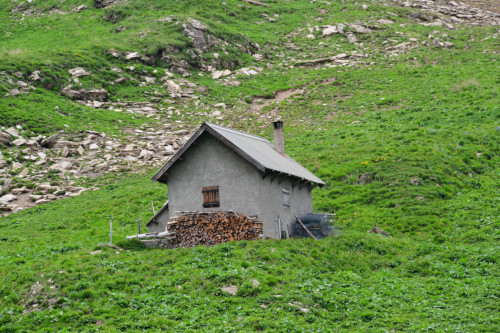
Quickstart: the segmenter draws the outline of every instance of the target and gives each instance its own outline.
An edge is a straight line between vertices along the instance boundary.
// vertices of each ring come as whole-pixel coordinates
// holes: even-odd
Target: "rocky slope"
[[[154,55],[143,50],[123,51],[112,48],[105,50],[105,56],[113,65],[98,70],[82,67],[64,69],[56,75],[60,88],[57,97],[98,111],[125,114],[145,120],[136,128],[121,127],[119,134],[84,130],[76,132],[62,129],[48,134],[36,135],[23,123],[0,127],[0,143],[2,147],[0,158],[0,209],[7,214],[38,204],[70,196],[75,196],[93,187],[92,179],[109,173],[134,172],[151,169],[165,162],[185,141],[196,126],[204,120],[230,124],[238,121],[253,120],[256,128],[263,128],[271,118],[282,116],[278,105],[292,96],[311,93],[313,80],[297,89],[273,91],[274,96],[253,96],[250,103],[230,97],[227,101],[217,101],[214,91],[232,87],[252,86],[263,77],[298,68],[350,68],[376,66],[378,60],[408,55],[420,48],[455,48],[453,32],[465,26],[499,26],[500,20],[496,3],[479,4],[474,2],[409,0],[405,1],[382,1],[357,5],[359,9],[375,15],[366,15],[364,20],[343,20],[323,22],[322,18],[330,13],[328,2],[318,5],[315,19],[279,38],[279,42],[260,45],[245,36],[233,40],[214,34],[207,24],[193,18],[186,19],[173,15],[158,19],[158,24],[165,22],[177,26],[190,44],[189,48],[182,50],[175,46],[162,47]],[[7,90],[3,99],[14,99],[50,88],[48,69],[31,68],[26,71],[8,69],[0,72],[0,81]],[[90,11],[90,5],[80,4],[62,11],[54,7],[49,10],[34,6],[29,2],[18,2],[10,14],[24,17],[55,16]],[[107,10],[105,20],[118,22],[120,1],[94,1],[94,7]],[[119,88],[129,84],[141,89],[142,95],[125,100],[114,95]],[[411,37],[397,30],[409,26],[436,27],[432,33]],[[272,5],[251,24],[260,25],[265,21],[278,24],[281,19],[280,13],[273,13]],[[230,56],[229,49],[237,49],[250,58],[240,59]],[[345,43],[333,50],[328,46],[333,43]],[[103,78],[104,71],[108,71],[112,81]],[[66,116],[57,106],[53,112]],[[498,32],[484,38],[498,38]],[[250,8],[256,4],[244,3]],[[331,83],[335,78],[321,82]],[[394,31],[388,37],[386,31]]]

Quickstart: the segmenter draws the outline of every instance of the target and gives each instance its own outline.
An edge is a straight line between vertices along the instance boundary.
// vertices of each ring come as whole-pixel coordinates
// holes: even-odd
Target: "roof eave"
[[[168,209],[169,204],[169,200],[167,200],[159,211],[147,222],[146,226],[148,227],[150,223],[154,222],[159,215],[166,209]]]
[[[205,130],[207,126],[204,122],[200,127],[190,139],[171,157],[158,171],[151,179],[153,183],[157,181],[163,183],[167,183],[161,179],[168,170],[184,153],[193,143]]]
[[[258,169],[264,172],[266,171],[266,167],[254,159],[219,133],[214,129],[210,127],[210,124],[204,122],[191,138],[171,157],[169,161],[164,164],[160,169],[151,179],[153,183],[157,181],[166,184],[166,180],[162,179],[168,170],[184,153],[199,137],[202,133],[206,131],[230,148]]]
[[[206,128],[207,132],[214,136],[216,138],[234,151],[239,155],[242,157],[261,171],[264,172],[266,171],[266,167],[253,158],[222,135],[215,130],[216,129],[211,128],[209,124],[207,124]]]
[[[281,174],[285,174],[289,176],[289,177],[293,177],[316,184],[316,185],[321,188],[326,185],[325,184],[322,180],[316,181],[317,180],[312,180],[307,178],[301,177],[295,174],[285,173],[281,171],[269,168],[265,168],[265,171],[263,171],[264,173],[271,172],[277,172]]]

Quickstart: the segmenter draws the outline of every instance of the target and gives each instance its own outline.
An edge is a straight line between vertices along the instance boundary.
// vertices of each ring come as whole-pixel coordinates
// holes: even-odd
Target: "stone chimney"
[[[279,119],[273,122],[274,136],[274,149],[281,154],[285,154],[284,132],[283,122]]]

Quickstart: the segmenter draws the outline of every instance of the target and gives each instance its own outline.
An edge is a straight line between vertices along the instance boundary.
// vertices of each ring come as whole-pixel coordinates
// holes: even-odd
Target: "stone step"
[[[154,248],[158,247],[161,241],[161,239],[148,239],[146,240],[141,240],[141,241],[145,246],[150,248]]]

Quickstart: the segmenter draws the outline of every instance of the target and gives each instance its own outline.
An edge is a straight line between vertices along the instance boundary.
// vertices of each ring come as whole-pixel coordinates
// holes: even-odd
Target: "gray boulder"
[[[70,69],[69,72],[72,76],[72,77],[76,78],[86,76],[90,74],[85,70],[85,69],[81,67],[77,67],[77,68]]]
[[[106,100],[107,96],[107,91],[104,89],[95,89],[89,90],[85,89],[73,90],[70,86],[62,89],[62,94],[70,98],[75,100],[92,101],[98,101],[102,102]]]
[[[184,34],[193,41],[193,46],[197,49],[205,51],[209,48],[218,44],[217,39],[211,35],[207,33],[207,29],[205,25],[199,21],[194,19],[190,19],[185,23],[183,24]]]
[[[9,134],[4,132],[0,132],[0,144],[5,145],[10,145],[10,136]]]
[[[94,0],[94,7],[97,8],[106,8],[110,6],[114,5],[124,0]]]

